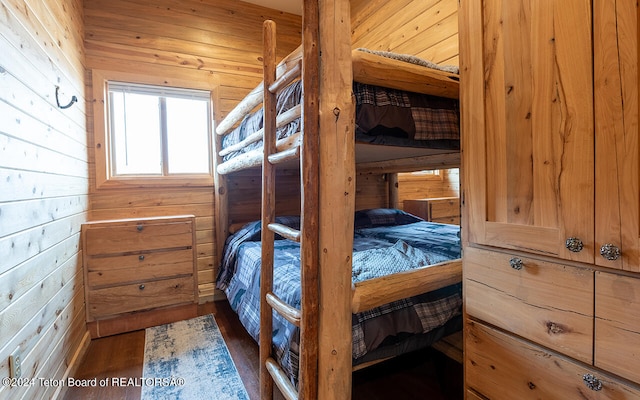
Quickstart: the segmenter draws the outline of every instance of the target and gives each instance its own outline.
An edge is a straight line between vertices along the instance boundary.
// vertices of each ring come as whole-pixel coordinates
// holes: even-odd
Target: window
[[[208,92],[191,90],[138,85],[115,82],[108,82],[109,128],[111,148],[111,176],[132,175],[150,175],[167,176],[177,174],[210,174],[209,123],[210,96]]]
[[[404,180],[443,180],[443,170],[422,170],[408,173],[404,173],[400,174]]]
[[[154,78],[135,77],[131,74],[93,70],[94,96],[98,101],[94,101],[94,128],[96,168],[96,182],[98,187],[115,187],[134,184],[140,186],[174,185],[178,186],[213,185],[212,112],[212,90],[199,82],[193,82],[197,86],[171,87],[153,82]],[[181,85],[186,82],[170,82]]]

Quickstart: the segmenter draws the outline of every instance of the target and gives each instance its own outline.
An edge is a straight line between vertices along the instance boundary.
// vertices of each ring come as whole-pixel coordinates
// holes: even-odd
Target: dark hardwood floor
[[[419,399],[440,400],[455,400],[463,398],[462,379],[462,366],[432,349],[425,349],[355,372],[353,376],[353,385],[352,398],[366,400],[386,399],[403,400]],[[75,379],[87,379],[140,378],[142,374],[144,343],[144,330],[92,340],[85,357],[75,375]],[[246,332],[226,301],[207,303],[199,307],[200,315],[213,313],[249,395],[252,400],[259,399],[259,375],[258,346]],[[68,388],[64,400],[116,399],[127,400],[140,400],[140,387],[110,385],[106,387]]]

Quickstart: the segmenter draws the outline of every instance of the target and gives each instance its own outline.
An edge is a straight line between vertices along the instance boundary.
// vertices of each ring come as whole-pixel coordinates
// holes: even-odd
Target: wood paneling
[[[438,175],[432,175],[409,173],[398,173],[399,208],[403,208],[403,202],[407,199],[418,199],[448,197],[459,197],[460,190],[459,183],[459,169],[453,169],[441,170]]]
[[[458,0],[405,0],[387,1],[351,0],[352,47],[363,47],[373,49],[414,55],[441,64],[458,65],[458,19],[457,12]]]
[[[0,292],[4,293],[0,301],[0,378],[9,377],[7,358],[19,346],[22,357],[22,377],[27,378],[61,379],[69,372],[88,340],[84,317],[85,313],[79,229],[88,216],[88,164],[84,91],[84,60],[82,3],[78,0],[0,0],[0,103],[0,223]],[[0,398],[53,398],[57,388],[40,385],[13,387],[1,385]],[[70,108],[62,110],[57,107],[55,96],[56,86],[60,87],[60,102],[66,104],[74,94],[80,100]]]
[[[120,72],[134,72],[162,80],[188,82],[208,81],[214,88],[214,111],[217,121],[221,119],[252,89],[262,80],[262,21],[268,18],[278,22],[278,58],[284,57],[300,44],[301,17],[239,1],[219,0],[214,2],[167,0],[152,2],[144,0],[84,0],[86,61],[89,70],[95,69]],[[158,216],[189,213],[196,216],[197,257],[200,301],[210,300],[213,295],[219,249],[216,248],[213,186],[195,187],[96,189],[93,165],[91,172],[90,220]],[[229,203],[237,206],[231,217],[234,222],[259,219],[259,206],[255,211],[246,199],[256,195],[252,191],[255,185],[259,190],[259,179],[255,184],[250,177],[244,190],[236,192]],[[103,123],[89,116],[89,136],[93,137],[93,124]],[[93,140],[90,138],[90,159],[93,160]],[[91,93],[93,83],[89,80],[86,92]],[[296,184],[291,189],[298,191]]]

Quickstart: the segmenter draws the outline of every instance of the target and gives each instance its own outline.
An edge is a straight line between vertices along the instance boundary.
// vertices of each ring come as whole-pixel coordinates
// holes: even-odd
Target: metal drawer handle
[[[583,376],[583,380],[586,386],[590,389],[594,391],[600,391],[602,388],[602,384],[600,380],[598,378],[591,374],[584,374]]]
[[[139,290],[144,290],[145,289],[145,285],[143,284],[142,283],[139,287]]]
[[[142,224],[138,224],[140,225],[136,225],[138,226],[136,227],[138,231],[142,231],[144,227]]]
[[[144,255],[139,255],[139,260],[142,261],[146,258],[145,257]]]
[[[522,269],[524,265],[522,259],[521,259],[517,257],[512,257],[509,262],[511,267],[516,270],[520,270]]]
[[[580,252],[583,248],[583,242],[578,238],[574,237],[570,237],[566,239],[565,246],[569,251],[574,252]]]
[[[621,252],[619,248],[613,244],[609,243],[607,243],[602,246],[600,250],[600,253],[606,260],[613,261],[617,260],[620,256]]]

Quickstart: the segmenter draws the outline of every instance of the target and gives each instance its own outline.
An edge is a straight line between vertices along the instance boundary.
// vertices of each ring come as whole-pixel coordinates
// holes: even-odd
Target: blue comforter
[[[459,226],[431,223],[399,210],[377,209],[356,212],[352,267],[352,279],[356,282],[460,257]],[[352,316],[353,350],[353,359],[356,360],[377,347],[388,337],[396,335],[401,332],[415,334],[427,332],[443,325],[450,319],[461,314],[461,283],[431,292],[387,304]],[[217,281],[217,287],[224,290],[232,307],[251,336],[257,341],[260,327],[259,310],[261,250],[260,239],[260,221],[246,225],[227,239],[223,256],[223,261]],[[275,241],[274,270],[274,293],[284,301],[296,308],[300,308],[300,247],[298,243],[281,238]],[[274,312],[273,333],[274,350],[282,366],[295,383],[297,375],[299,330],[278,314]],[[299,228],[299,219],[294,217],[278,217],[276,221],[295,228]]]

